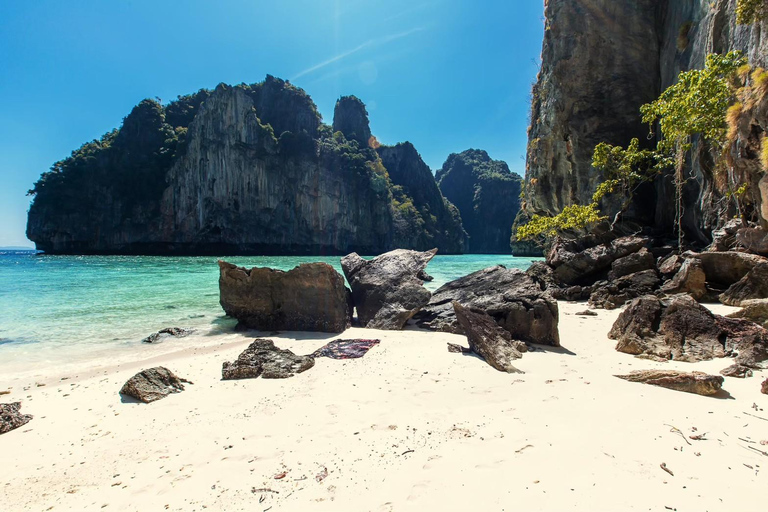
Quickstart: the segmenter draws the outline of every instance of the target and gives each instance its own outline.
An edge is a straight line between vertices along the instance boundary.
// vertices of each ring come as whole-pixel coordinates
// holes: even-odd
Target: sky
[[[372,131],[383,144],[411,141],[434,172],[441,167],[449,154],[471,148],[484,149],[495,159],[505,160],[513,171],[523,174],[531,87],[538,70],[543,32],[543,0],[186,0],[182,2],[159,0],[82,0],[74,2],[38,0],[34,1],[0,1],[0,246],[31,246],[24,233],[30,198],[25,195],[42,173],[83,144],[119,126],[132,107],[145,98],[160,98],[163,102],[222,82],[230,84],[261,82],[267,74],[286,79],[308,91],[327,123],[332,123],[333,108],[339,96],[354,94],[367,103]]]

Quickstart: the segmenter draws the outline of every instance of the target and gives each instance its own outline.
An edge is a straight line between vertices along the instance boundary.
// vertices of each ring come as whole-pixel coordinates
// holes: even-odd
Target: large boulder
[[[737,282],[728,288],[724,293],[720,295],[720,301],[727,305],[736,306],[740,306],[747,301],[758,299],[764,299],[768,298],[768,263],[759,263],[752,268],[748,273]]]
[[[632,236],[622,237],[606,242],[600,243],[592,236],[572,240],[558,239],[553,244],[547,256],[547,262],[554,270],[555,277],[561,282],[568,285],[581,285],[590,280],[594,282],[595,276],[608,272],[614,262],[639,251],[650,243],[647,238]]]
[[[524,373],[512,365],[512,361],[522,358],[522,353],[528,349],[524,342],[513,340],[511,334],[500,327],[492,317],[481,311],[473,311],[454,301],[452,305],[457,319],[467,337],[470,349],[481,357],[491,366],[500,371],[510,373]]]
[[[702,263],[702,267],[706,276],[706,282],[727,288],[740,280],[746,275],[757,265],[761,263],[768,263],[768,259],[754,254],[732,251],[725,252],[707,252],[699,253],[687,252],[682,255],[687,258],[694,258],[699,259]]]
[[[736,312],[727,315],[727,317],[745,319],[756,323],[768,329],[768,299],[759,299],[757,300],[750,300],[742,302],[741,305],[742,309]]]
[[[277,330],[340,333],[350,327],[352,311],[350,295],[344,284],[344,278],[327,263],[313,263],[303,264],[287,272],[269,268],[258,268],[247,269],[219,260],[220,274],[219,285],[221,306],[228,315],[237,319],[241,327],[266,331]]]
[[[693,258],[690,258],[685,260],[679,270],[672,279],[662,285],[661,290],[667,294],[672,295],[682,293],[689,293],[692,297],[698,301],[702,300],[707,294],[706,283],[706,277],[701,260]]]
[[[184,390],[184,383],[191,383],[178,377],[165,367],[154,367],[140,372],[129,379],[120,390],[121,395],[129,396],[145,403],[150,403],[166,397],[174,393],[178,393]]]
[[[736,239],[747,251],[764,256],[768,256],[768,231],[757,228],[743,228],[738,231],[736,235]]]
[[[707,251],[728,251],[736,245],[737,241],[737,233],[745,224],[741,218],[735,218],[728,221],[720,228],[712,231],[712,242]]]
[[[0,404],[0,434],[4,434],[10,431],[20,427],[28,423],[33,417],[30,415],[20,413],[21,403],[19,402],[13,402],[15,403],[4,404]]]
[[[426,266],[436,253],[438,249],[422,252],[398,249],[381,255],[371,260],[365,260],[356,253],[350,254],[341,259],[341,266],[350,284],[358,319],[363,326],[369,328],[393,330],[402,329],[408,320],[430,301],[431,294],[423,285]]]
[[[224,362],[222,369],[222,380],[231,380],[261,377],[267,379],[277,379],[288,378],[312,368],[315,362],[313,357],[296,355],[290,350],[277,348],[271,340],[265,339],[257,339],[233,362]]]
[[[611,281],[601,281],[594,284],[589,299],[590,306],[597,308],[602,308],[610,310],[620,307],[632,299],[645,295],[650,294],[657,289],[661,281],[660,277],[655,269],[650,269],[623,276]]]
[[[647,248],[643,247],[638,251],[615,260],[611,265],[611,269],[608,274],[608,279],[613,280],[636,273],[651,270],[657,270],[656,264],[656,260],[652,253]]]
[[[764,394],[768,395],[768,379],[767,379],[761,383],[761,392]]]
[[[720,391],[725,378],[721,376],[710,375],[700,372],[686,372],[671,370],[640,370],[634,371],[627,375],[616,375],[616,377],[629,381],[659,386],[675,390],[707,396],[713,395]]]
[[[560,344],[558,325],[559,316],[557,302],[548,292],[543,290],[543,285],[538,279],[518,269],[507,269],[501,265],[481,270],[443,285],[433,295],[429,303],[417,316],[417,322],[421,327],[432,330],[462,334],[463,330],[456,317],[453,306],[454,301],[475,311],[483,311],[488,314],[515,339],[533,343],[556,346]]]
[[[658,360],[675,360],[693,362],[738,354],[735,362],[752,367],[758,367],[763,360],[768,359],[768,331],[749,321],[726,318],[712,313],[687,295],[678,295],[664,301],[654,296],[645,296],[637,298],[620,314],[609,333],[609,338],[617,340],[616,351]]]

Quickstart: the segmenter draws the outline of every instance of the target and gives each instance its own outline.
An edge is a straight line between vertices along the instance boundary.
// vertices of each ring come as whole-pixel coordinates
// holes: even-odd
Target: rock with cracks
[[[399,249],[381,255],[371,260],[365,260],[356,253],[350,254],[341,259],[341,266],[351,287],[358,318],[363,327],[378,329],[395,330],[402,329],[408,320],[430,301],[431,294],[423,285],[422,277],[426,276],[425,269],[430,260],[435,256],[437,249],[423,252]]]
[[[721,390],[724,379],[722,376],[709,375],[701,372],[686,372],[671,370],[639,370],[634,371],[627,375],[616,375],[616,377],[629,381],[653,385],[663,387],[674,390],[708,396],[714,395]]]
[[[559,316],[557,302],[543,287],[542,283],[535,277],[517,269],[507,269],[501,265],[481,270],[443,285],[433,295],[428,305],[415,317],[419,326],[431,330],[463,334],[463,330],[456,317],[452,303],[456,302],[475,311],[483,311],[489,315],[516,340],[559,347],[560,341],[558,327]]]
[[[190,335],[193,331],[192,329],[188,329],[176,327],[172,327],[168,328],[165,328],[153,333],[142,340],[143,343],[158,343],[163,341],[168,338],[181,338]]]
[[[706,283],[706,277],[702,263],[699,259],[690,258],[685,260],[679,270],[671,280],[662,285],[661,290],[667,294],[672,295],[680,293],[689,293],[692,297],[698,301],[702,300],[707,294]]]
[[[742,309],[726,316],[729,318],[737,318],[749,320],[763,326],[764,328],[768,328],[768,299],[761,299],[742,302]]]
[[[758,299],[764,299],[768,298],[768,263],[760,263],[752,268],[746,275],[720,295],[720,301],[726,305],[737,306],[741,306],[747,301]]]
[[[10,431],[18,428],[26,424],[32,420],[33,416],[20,413],[21,403],[19,402],[13,402],[15,403],[4,404],[0,404],[0,434],[4,434]]]
[[[222,375],[222,380],[231,380],[261,377],[267,379],[279,379],[288,378],[312,368],[315,362],[313,357],[296,355],[292,351],[277,348],[271,340],[265,339],[256,339],[234,362],[223,362]]]
[[[219,284],[221,305],[228,315],[237,319],[240,327],[268,331],[277,330],[340,333],[350,327],[352,308],[349,293],[345,286],[343,277],[327,263],[313,263],[303,264],[287,272],[268,268],[247,269],[219,260],[220,274]]]
[[[479,355],[491,366],[500,371],[510,373],[524,373],[512,365],[512,361],[521,358],[523,352],[528,351],[524,342],[513,340],[511,335],[497,324],[493,318],[481,311],[473,311],[457,302],[453,302],[452,306],[458,321],[467,337],[470,349]]]
[[[178,377],[165,367],[154,367],[140,372],[129,379],[124,385],[120,391],[121,395],[129,396],[145,403],[150,403],[166,397],[171,394],[180,392],[184,390],[184,383],[191,383]]]
[[[627,265],[620,263],[618,268],[612,268],[613,264],[619,260],[638,252],[649,244],[648,240],[644,238],[631,236],[618,238],[604,243],[599,243],[593,235],[572,240],[559,239],[554,242],[547,256],[547,264],[553,268],[556,279],[560,282],[567,285],[581,285],[588,281],[595,281],[595,276],[612,271],[620,271],[623,266],[629,269],[647,264],[646,257],[642,256],[626,260]]]

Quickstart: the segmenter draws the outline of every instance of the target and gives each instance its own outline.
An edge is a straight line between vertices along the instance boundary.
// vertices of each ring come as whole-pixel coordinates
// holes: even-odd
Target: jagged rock
[[[417,322],[420,327],[432,330],[462,334],[462,329],[456,317],[452,303],[457,302],[476,311],[483,311],[491,316],[499,325],[510,333],[513,339],[546,345],[559,346],[558,315],[557,303],[551,295],[542,289],[542,284],[534,277],[518,269],[507,269],[501,265],[481,270],[443,285],[433,295],[429,303],[417,316]]]
[[[291,350],[277,348],[271,340],[265,339],[257,339],[233,362],[224,362],[222,369],[222,380],[231,380],[261,377],[267,379],[279,379],[292,377],[294,374],[301,373],[313,367],[315,363],[314,358],[310,356],[301,356],[294,354]]]
[[[697,253],[687,252],[683,255],[687,258],[695,258],[701,260],[707,282],[726,287],[726,288],[738,282],[752,270],[757,265],[761,263],[768,263],[768,259],[757,255],[746,253],[731,251],[725,252],[711,252]]]
[[[361,100],[354,96],[343,96],[337,100],[334,110],[333,125],[333,132],[341,131],[347,140],[356,140],[365,147],[369,146],[369,141],[371,137],[371,131],[369,125],[368,113],[364,104]]]
[[[481,311],[473,311],[454,301],[452,305],[457,319],[467,337],[471,350],[481,356],[489,365],[500,371],[510,373],[523,373],[511,364],[514,360],[521,358],[524,351],[525,343],[513,340],[511,334],[500,327],[492,317]]]
[[[686,260],[681,256],[677,254],[672,254],[662,260],[658,267],[660,272],[664,277],[669,278],[677,274]]]
[[[593,290],[589,298],[589,305],[595,308],[614,309],[623,305],[627,302],[635,298],[652,293],[659,285],[661,281],[655,269],[651,269],[624,276],[609,282],[597,282],[592,288]]]
[[[764,256],[768,256],[768,232],[762,229],[752,228],[745,228],[739,230],[736,236],[736,240],[748,251]]]
[[[741,378],[753,377],[753,371],[748,367],[737,363],[730,366],[720,371],[721,375],[728,377]]]
[[[656,261],[653,255],[647,248],[643,247],[639,251],[613,261],[610,272],[608,274],[608,279],[613,280],[636,273],[651,270],[657,270]]]
[[[640,370],[634,371],[627,375],[616,375],[616,377],[629,381],[659,386],[674,390],[708,396],[714,395],[721,390],[724,379],[722,376],[709,375],[701,372],[686,372],[671,370]]]
[[[724,293],[720,295],[720,301],[724,304],[734,306],[739,306],[746,301],[757,299],[764,299],[768,298],[768,263],[759,263],[752,268],[743,278],[728,288]]]
[[[228,315],[237,319],[242,327],[266,331],[278,330],[340,333],[350,327],[352,310],[349,293],[345,286],[343,277],[327,263],[313,263],[303,264],[287,272],[268,268],[247,269],[219,260],[220,274],[219,285],[221,306]]]
[[[140,372],[129,379],[120,390],[120,394],[132,397],[144,403],[150,403],[166,397],[171,394],[180,392],[185,389],[183,383],[192,383],[184,379],[178,377],[165,367],[154,367]]]
[[[20,427],[26,424],[33,419],[33,415],[24,414],[20,414],[21,402],[13,402],[15,403],[4,404],[0,404],[0,434],[4,434],[10,431]]]
[[[381,255],[371,260],[364,260],[356,252],[341,258],[341,266],[352,289],[352,295],[360,323],[367,328],[398,330],[402,328],[410,318],[429,302],[431,294],[423,285],[423,281],[418,277],[425,269],[430,260],[436,255],[437,249],[421,252],[406,250],[396,250]]]
[[[738,351],[736,362],[751,367],[760,367],[761,362],[768,358],[768,331],[751,322],[714,315],[688,295],[678,295],[665,302],[654,296],[645,296],[635,299],[619,316],[609,333],[609,338],[617,340],[616,351],[658,360],[675,360],[693,362],[731,355]]]
[[[691,258],[685,260],[674,278],[662,285],[661,290],[667,294],[671,295],[681,293],[688,293],[695,299],[699,301],[703,299],[707,294],[706,283],[706,277],[702,263],[699,259]]]
[[[749,300],[741,303],[742,310],[726,315],[730,318],[739,318],[751,321],[763,326],[764,328],[768,328],[768,299],[760,299],[756,300]]]
[[[736,245],[737,239],[737,232],[744,226],[744,222],[739,218],[728,220],[721,228],[712,231],[712,244],[708,247],[707,251],[728,251]]]
[[[161,342],[165,339],[169,337],[173,337],[180,338],[185,337],[189,335],[194,331],[192,329],[188,329],[176,327],[171,327],[169,328],[165,328],[150,335],[143,339],[142,338],[142,342],[147,343],[156,343]]]
[[[600,240],[593,236],[572,240],[558,239],[553,244],[547,256],[547,262],[554,270],[554,276],[559,282],[569,285],[584,285],[588,280],[594,281],[596,275],[607,271],[615,261],[637,252],[648,245],[648,240],[641,237],[622,237],[607,242],[595,244]]]

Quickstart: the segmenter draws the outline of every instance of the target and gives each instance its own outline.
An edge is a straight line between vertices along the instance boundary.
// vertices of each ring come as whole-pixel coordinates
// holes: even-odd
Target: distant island
[[[301,88],[269,75],[264,82],[248,85],[224,85],[181,97],[165,106],[149,98],[140,102],[116,129],[74,151],[70,157],[54,164],[29,191],[34,198],[29,212],[27,234],[40,250],[53,254],[170,254],[193,255],[228,254],[305,255],[361,253],[378,254],[396,248],[425,250],[437,247],[441,254],[461,254],[469,251],[510,253],[509,236],[519,205],[520,177],[511,173],[504,162],[493,162],[485,152],[472,150],[450,158],[441,174],[447,194],[456,204],[445,198],[433,175],[412,144],[381,145],[371,133],[365,104],[353,95],[337,100],[332,125],[324,124],[312,99]],[[464,160],[461,168],[452,169],[457,158]]]

